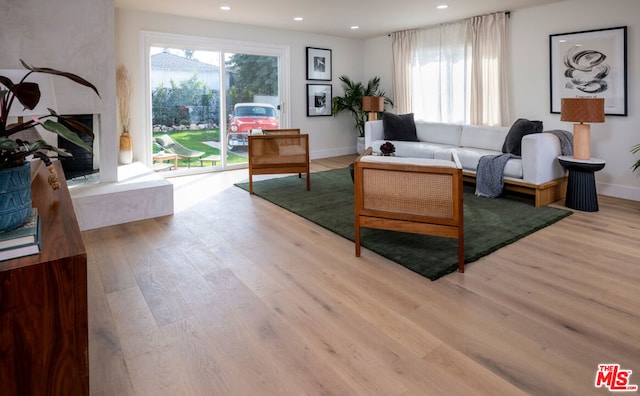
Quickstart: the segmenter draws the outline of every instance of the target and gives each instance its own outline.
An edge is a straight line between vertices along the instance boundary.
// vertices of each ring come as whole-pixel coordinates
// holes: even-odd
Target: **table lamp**
[[[377,113],[383,111],[384,111],[384,98],[381,96],[362,96],[362,110],[369,113],[368,116],[368,120],[371,121],[377,120]]]
[[[605,121],[604,108],[604,98],[561,98],[561,121],[576,122],[573,127],[574,151],[573,158],[583,160],[590,160],[590,125],[584,123],[601,123]]]

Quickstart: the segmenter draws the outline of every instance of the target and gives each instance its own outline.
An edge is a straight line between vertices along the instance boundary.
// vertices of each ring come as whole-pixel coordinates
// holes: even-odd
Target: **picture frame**
[[[306,75],[307,80],[332,81],[332,49],[326,49],[310,47],[306,47],[306,65],[307,71]]]
[[[307,84],[307,117],[326,116],[332,116],[332,84]]]
[[[550,59],[550,91],[551,113],[561,113],[561,98],[605,98],[605,115],[612,115],[627,116],[627,26],[549,35]]]

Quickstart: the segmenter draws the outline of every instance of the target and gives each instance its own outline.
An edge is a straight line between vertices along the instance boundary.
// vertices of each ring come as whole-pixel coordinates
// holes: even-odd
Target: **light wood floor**
[[[593,387],[598,363],[619,363],[623,369],[632,370],[631,383],[640,384],[640,203],[601,196],[599,213],[579,212],[467,266],[465,274],[453,273],[433,282],[364,249],[362,258],[355,258],[353,243],[231,185],[247,178],[246,170],[175,178],[176,215],[83,232],[89,256],[89,321],[91,393],[95,395],[401,395],[574,395],[609,394],[607,390]],[[353,156],[314,161],[314,171],[348,165]]]

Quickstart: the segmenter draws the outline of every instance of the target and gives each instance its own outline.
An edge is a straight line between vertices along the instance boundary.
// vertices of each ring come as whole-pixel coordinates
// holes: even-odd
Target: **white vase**
[[[133,156],[130,136],[128,132],[122,132],[120,137],[119,148],[119,164],[131,164]]]
[[[358,136],[357,139],[356,145],[356,149],[358,154],[362,154],[364,152],[365,148],[365,141],[364,137],[362,137]]]

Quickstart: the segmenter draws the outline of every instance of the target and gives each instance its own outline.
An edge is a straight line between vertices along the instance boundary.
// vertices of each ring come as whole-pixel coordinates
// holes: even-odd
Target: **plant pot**
[[[119,148],[119,164],[132,164],[132,149],[131,140],[130,136],[128,132],[122,132],[120,137]]]
[[[358,154],[362,154],[364,152],[365,148],[365,141],[364,136],[360,137],[359,135],[357,138],[356,147],[356,149]]]
[[[30,163],[25,161],[23,165],[0,170],[0,231],[7,231],[12,230],[20,226],[26,221],[30,214],[32,205],[31,192],[31,168]]]

